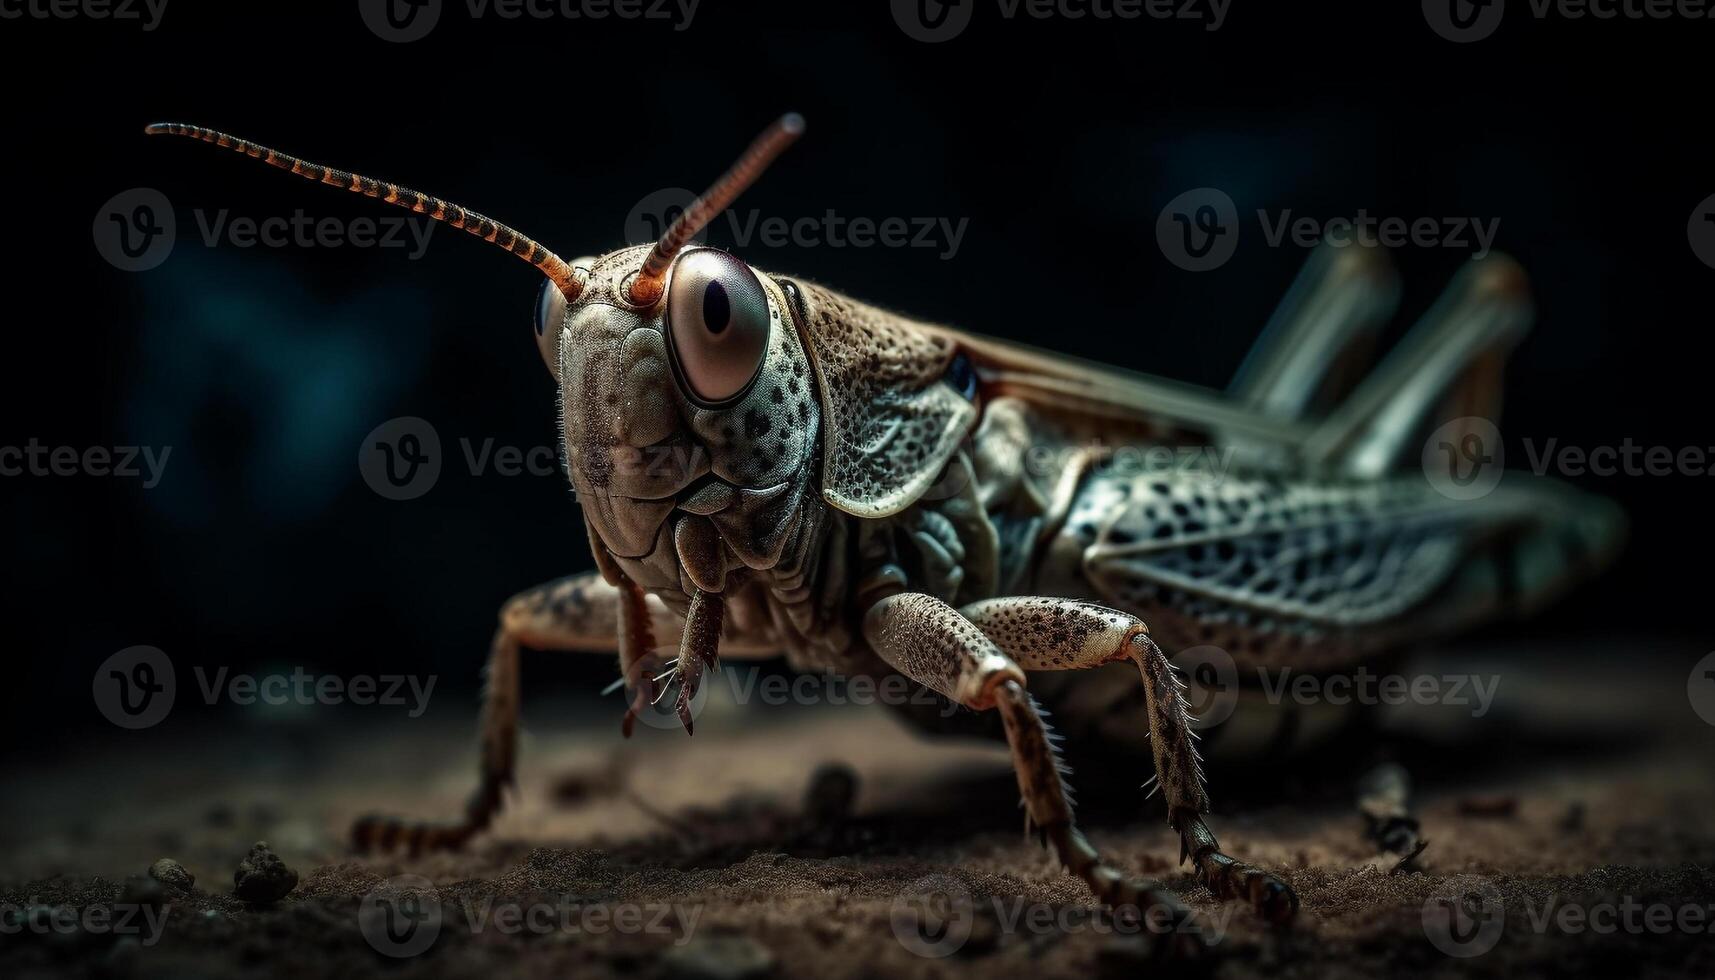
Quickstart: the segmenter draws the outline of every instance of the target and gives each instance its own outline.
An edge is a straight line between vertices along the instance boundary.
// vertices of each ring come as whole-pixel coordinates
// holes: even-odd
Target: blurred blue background
[[[86,696],[93,667],[118,648],[152,643],[188,663],[431,672],[474,691],[497,605],[516,590],[590,565],[579,512],[562,477],[468,473],[460,440],[528,449],[555,445],[555,399],[529,327],[537,274],[451,228],[437,228],[420,260],[402,248],[206,247],[193,216],[393,218],[404,214],[185,140],[145,139],[144,123],[172,119],[221,128],[311,159],[417,187],[510,222],[568,257],[620,247],[631,208],[661,187],[702,187],[774,115],[791,108],[808,116],[809,135],[743,200],[765,216],[968,217],[960,249],[744,247],[741,257],[912,314],[1203,384],[1223,386],[1306,255],[1299,247],[1266,248],[1252,220],[1233,260],[1213,273],[1182,273],[1157,250],[1153,223],[1167,200],[1195,186],[1224,188],[1243,214],[1498,217],[1500,245],[1530,270],[1542,313],[1535,333],[1511,361],[1505,431],[1518,466],[1521,436],[1578,444],[1708,445],[1707,268],[1686,245],[1687,217],[1715,188],[1702,104],[1708,39],[1701,23],[1508,20],[1493,39],[1455,46],[1428,30],[1417,4],[1236,2],[1219,32],[1177,22],[1005,21],[983,4],[965,35],[941,45],[911,40],[883,3],[703,3],[687,31],[652,22],[481,19],[453,3],[428,39],[388,44],[366,29],[352,5],[228,4],[174,0],[154,32],[103,22],[19,22],[0,32],[8,137],[0,168],[8,193],[7,280],[14,303],[0,388],[0,445],[172,447],[161,484],[85,477],[4,478],[8,676],[0,702],[11,732],[102,724]],[[1522,631],[1576,634],[1591,621],[1652,635],[1707,635],[1699,558],[1707,549],[1707,476],[1579,480],[1624,502],[1635,521],[1633,545],[1613,573]],[[449,464],[433,491],[411,502],[388,501],[365,486],[355,461],[363,435],[393,417],[425,417],[439,432]],[[117,270],[93,246],[90,219],[115,194],[141,186],[165,193],[179,222],[174,253],[147,273]],[[1465,257],[1458,250],[1405,248],[1396,256],[1407,286],[1399,328],[1425,309]],[[612,667],[600,659],[549,658],[534,677],[603,684]],[[710,243],[733,247],[729,226],[716,223]]]

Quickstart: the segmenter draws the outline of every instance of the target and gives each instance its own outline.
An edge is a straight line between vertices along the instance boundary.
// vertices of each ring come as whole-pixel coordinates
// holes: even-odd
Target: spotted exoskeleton
[[[802,130],[794,115],[777,122],[655,242],[568,262],[503,224],[416,191],[312,164],[224,134],[180,124],[149,128],[231,148],[280,168],[444,220],[526,259],[545,274],[533,322],[540,352],[560,390],[565,466],[582,505],[597,570],[527,590],[504,605],[487,667],[480,784],[460,822],[438,825],[369,818],[355,828],[360,846],[457,847],[491,824],[514,777],[520,648],[613,653],[632,696],[624,725],[670,691],[688,732],[691,698],[718,656],[785,656],[794,668],[881,677],[899,673],[973,712],[998,714],[1010,745],[1028,822],[1103,902],[1183,913],[1171,892],[1108,864],[1077,830],[1054,739],[1028,687],[1069,688],[1085,677],[1109,693],[1065,702],[1124,706],[1140,720],[1181,855],[1215,896],[1247,900],[1271,922],[1290,919],[1298,903],[1282,879],[1225,855],[1203,817],[1210,808],[1184,686],[1164,650],[1215,644],[1240,664],[1336,670],[1400,645],[1535,605],[1598,565],[1615,547],[1621,523],[1611,506],[1541,479],[1510,479],[1484,496],[1441,493],[1416,468],[1424,432],[1441,424],[1442,445],[1459,446],[1497,409],[1502,363],[1531,318],[1523,277],[1507,258],[1476,261],[1385,363],[1360,377],[1354,360],[1393,308],[1393,277],[1375,248],[1318,251],[1228,391],[1218,394],[905,318],[809,282],[757,270],[720,249],[687,246]],[[1126,449],[1165,450],[1171,466],[1138,466]],[[1138,674],[1092,669],[1122,662]]]

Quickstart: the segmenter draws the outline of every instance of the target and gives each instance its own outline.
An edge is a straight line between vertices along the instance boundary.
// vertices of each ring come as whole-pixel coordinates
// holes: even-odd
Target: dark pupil
[[[707,285],[703,301],[703,321],[706,329],[711,333],[719,334],[725,330],[729,324],[731,315],[730,300],[724,287],[717,281],[712,281]]]

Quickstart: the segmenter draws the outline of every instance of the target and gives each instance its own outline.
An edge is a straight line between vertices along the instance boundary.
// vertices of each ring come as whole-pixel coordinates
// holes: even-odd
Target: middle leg
[[[1120,915],[1135,916],[1159,939],[1161,952],[1194,954],[1204,944],[1186,908],[1158,880],[1130,877],[1104,860],[1077,829],[1054,740],[1033,699],[1026,693],[1024,672],[956,610],[936,598],[918,593],[898,593],[876,601],[864,616],[864,634],[871,649],[897,671],[972,710],[997,710],[1003,719],[1029,824],[1035,825],[1067,870],[1082,879],[1096,896]]]
[[[1061,670],[1089,668],[1128,659],[1134,661],[1142,673],[1156,781],[1168,804],[1169,823],[1181,838],[1181,860],[1190,859],[1200,881],[1219,899],[1246,899],[1266,921],[1287,922],[1297,910],[1297,898],[1278,877],[1227,856],[1203,818],[1210,806],[1182,682],[1166,656],[1149,636],[1147,626],[1134,616],[1092,603],[1067,598],[1022,596],[984,600],[962,608],[959,613],[1026,670]]]

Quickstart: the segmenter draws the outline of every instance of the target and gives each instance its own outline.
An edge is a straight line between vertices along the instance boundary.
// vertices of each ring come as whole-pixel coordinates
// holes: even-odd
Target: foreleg
[[[503,806],[506,789],[514,785],[520,712],[519,648],[612,654],[617,646],[621,651],[622,669],[644,679],[638,694],[652,682],[654,635],[676,637],[679,624],[665,606],[647,597],[626,579],[613,586],[593,571],[560,579],[517,594],[502,607],[486,668],[481,721],[479,782],[460,821],[448,823],[411,822],[373,815],[358,819],[351,832],[357,850],[405,848],[413,854],[426,850],[456,849],[490,825]],[[627,712],[627,731],[637,707]]]

